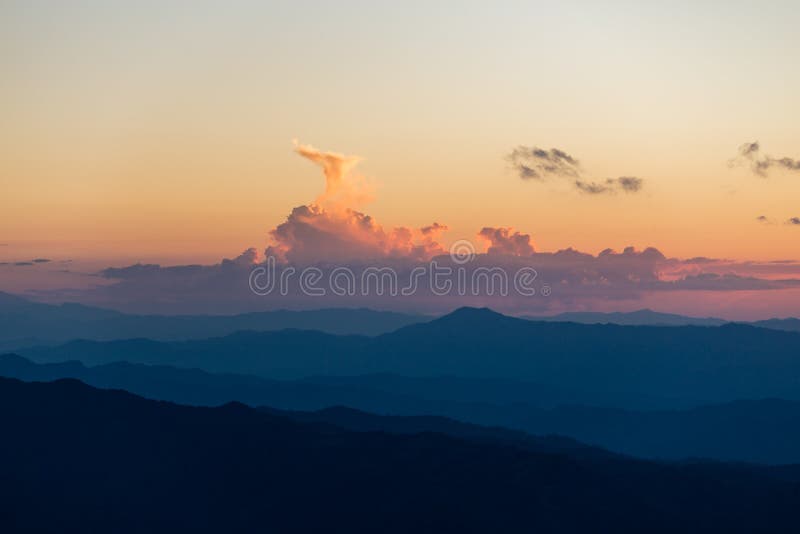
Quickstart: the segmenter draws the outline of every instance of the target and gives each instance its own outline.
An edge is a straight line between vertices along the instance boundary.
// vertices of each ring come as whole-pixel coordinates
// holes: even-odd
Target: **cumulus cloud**
[[[739,148],[737,157],[729,161],[729,165],[733,166],[745,164],[749,165],[752,172],[759,176],[764,177],[768,176],[770,170],[774,168],[782,169],[788,171],[800,171],[800,161],[789,157],[774,157],[770,155],[762,153],[760,143],[756,141],[742,144]]]
[[[530,236],[516,231],[509,227],[485,227],[479,232],[478,236],[489,243],[487,254],[492,255],[527,256],[531,256],[534,252],[534,247],[532,246]]]
[[[622,191],[628,193],[635,193],[641,190],[643,186],[643,179],[632,176],[623,176],[616,178],[610,178],[600,181],[591,181],[585,178],[584,173],[578,160],[560,149],[552,148],[548,150],[533,146],[526,146],[520,145],[512,150],[507,159],[520,178],[524,180],[534,180],[543,181],[548,178],[566,178],[571,180],[573,185],[581,192],[593,195]]]
[[[788,224],[793,225],[800,225],[800,217],[791,217],[787,222]]]
[[[317,198],[314,203],[328,210],[337,211],[358,207],[372,200],[374,195],[373,187],[362,177],[351,172],[354,168],[363,158],[356,156],[347,156],[334,152],[327,152],[319,150],[310,145],[303,145],[294,139],[295,152],[301,156],[313,162],[322,167],[326,182],[324,193]]]
[[[345,261],[360,260],[365,261],[391,257],[423,260],[445,252],[437,240],[447,228],[444,224],[435,223],[421,228],[398,227],[386,229],[371,217],[355,208],[371,200],[373,192],[364,180],[353,174],[354,167],[362,159],[357,156],[346,156],[332,152],[326,152],[295,142],[295,152],[322,167],[326,182],[325,192],[312,203],[294,208],[285,221],[270,232],[271,244],[265,253],[284,262],[299,264],[311,264],[317,262]]]
[[[402,226],[387,231],[369,215],[349,209],[332,213],[314,204],[295,208],[285,221],[269,233],[274,243],[267,250],[267,254],[289,263],[308,264],[323,261],[375,260],[387,257],[405,257],[418,260],[423,260],[445,252],[435,239],[446,227],[442,225],[412,229]]]

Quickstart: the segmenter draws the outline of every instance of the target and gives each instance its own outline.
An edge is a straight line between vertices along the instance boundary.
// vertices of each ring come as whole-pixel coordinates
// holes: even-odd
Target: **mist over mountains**
[[[375,336],[413,324],[433,320],[432,316],[373,310],[364,308],[328,308],[301,311],[283,310],[256,312],[232,315],[137,315],[74,303],[52,304],[38,303],[12,294],[0,292],[0,350],[9,350],[37,345],[53,345],[77,339],[104,341],[138,338],[166,341],[198,339],[228,335],[240,331],[276,331],[286,329],[313,330],[331,334]],[[652,326],[719,326],[729,323],[722,319],[689,317],[645,310],[626,313],[573,312],[550,316],[521,316],[532,321],[541,321]],[[800,332],[800,319],[787,318],[758,321],[746,324],[772,329]]]
[[[388,431],[404,428],[403,432],[444,431],[455,425],[442,417],[476,424],[505,427],[540,435],[559,434],[619,452],[641,457],[671,459],[702,458],[775,464],[800,462],[800,402],[773,399],[741,401],[668,410],[648,408],[636,399],[628,399],[628,408],[569,403],[591,395],[558,391],[538,384],[501,380],[460,379],[453,377],[412,378],[395,375],[369,375],[350,377],[311,377],[295,381],[280,381],[245,375],[211,374],[200,370],[119,362],[92,367],[76,362],[36,364],[18,356],[0,355],[0,375],[27,381],[50,381],[71,377],[98,388],[121,389],[149,398],[199,406],[219,406],[235,400],[256,407],[267,407],[274,413],[294,413],[306,420],[344,423],[337,416],[345,417],[344,424],[355,421],[354,428]],[[378,417],[364,412],[404,417]]]
[[[511,379],[546,384],[554,388],[610,394],[617,392],[696,403],[772,397],[800,400],[800,334],[736,324],[715,327],[668,327],[601,325],[530,321],[504,316],[485,309],[465,308],[435,320],[411,325],[376,337],[332,335],[314,331],[240,332],[219,338],[173,342],[162,342],[140,339],[104,342],[74,341],[60,346],[22,349],[15,352],[38,363],[77,360],[92,365],[121,361],[198,368],[213,372],[251,374],[269,378],[292,379],[315,375],[351,375],[387,373],[418,377],[448,375],[469,378]]]

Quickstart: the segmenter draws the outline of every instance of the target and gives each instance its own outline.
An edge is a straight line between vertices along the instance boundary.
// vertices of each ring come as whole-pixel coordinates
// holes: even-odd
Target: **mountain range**
[[[203,369],[211,372],[248,374],[277,379],[296,379],[316,375],[339,376],[387,373],[416,377],[452,376],[465,378],[500,379],[548,384],[548,388],[594,393],[596,398],[619,395],[620,391],[634,396],[676,400],[676,405],[725,402],[738,399],[781,398],[800,401],[800,334],[736,324],[713,327],[666,327],[603,325],[551,322],[534,322],[501,315],[487,309],[464,308],[432,321],[414,324],[374,337],[332,335],[314,331],[242,332],[212,339],[168,342],[139,339],[103,342],[73,341],[60,346],[19,349],[17,353],[36,362],[80,361],[92,365],[122,361]]]
[[[0,350],[9,350],[22,346],[62,343],[74,339],[111,340],[143,337],[155,340],[182,340],[222,336],[243,330],[270,331],[292,328],[318,331],[341,335],[354,334],[373,336],[411,324],[430,319],[425,316],[361,309],[329,309],[298,311],[280,310],[231,315],[136,315],[73,303],[55,305],[34,302],[11,294],[0,292]]]
[[[314,330],[332,334],[375,336],[413,324],[432,320],[430,316],[364,309],[326,309],[297,311],[281,310],[229,315],[136,315],[74,303],[54,304],[39,303],[8,293],[0,292],[0,350],[10,351],[25,346],[58,344],[75,339],[106,341],[121,339],[142,338],[164,341],[199,339],[227,335],[241,330],[272,331],[287,329]],[[521,316],[533,321],[565,322],[651,326],[720,326],[728,322],[717,318],[698,318],[655,312],[650,309],[624,313],[572,312],[551,316]],[[763,320],[745,324],[773,329],[800,332],[800,319],[788,318]]]
[[[780,463],[800,463],[800,402],[771,399],[743,401],[670,410],[622,409],[583,405],[558,405],[547,407],[535,402],[548,394],[535,384],[442,377],[424,379],[389,375],[368,375],[357,377],[312,377],[297,381],[279,381],[244,375],[212,374],[201,370],[136,364],[122,362],[89,367],[77,362],[36,364],[16,355],[0,356],[0,375],[27,381],[50,381],[72,377],[95,387],[125,390],[149,398],[201,406],[217,406],[236,401],[282,414],[302,414],[304,420],[339,423],[357,422],[353,429],[365,428],[386,431],[402,427],[420,430],[449,429],[455,425],[469,426],[454,420],[476,424],[505,427],[539,435],[557,434],[633,456],[676,460],[694,457],[773,464]],[[396,417],[382,417],[365,412],[392,414]]]
[[[800,499],[798,468],[697,462],[675,464],[635,460],[608,454],[588,454],[571,442],[561,450],[551,441],[538,450],[535,440],[517,443],[513,437],[452,435],[435,432],[374,432],[370,428],[353,431],[334,424],[268,413],[234,403],[215,408],[189,407],[141,398],[126,392],[95,389],[73,379],[33,384],[0,377],[0,481],[0,527],[3,531],[226,532],[278,531],[283,532],[337,531],[358,532],[651,532],[793,532]]]

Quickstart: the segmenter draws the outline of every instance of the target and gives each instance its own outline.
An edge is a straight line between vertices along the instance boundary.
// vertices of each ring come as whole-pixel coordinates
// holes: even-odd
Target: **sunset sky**
[[[655,247],[671,258],[709,257],[743,261],[800,259],[800,206],[800,124],[800,47],[796,2],[460,2],[244,2],[4,1],[0,7],[0,191],[0,261],[13,262],[34,258],[95,261],[100,264],[215,262],[253,246],[260,251],[271,244],[269,234],[293,209],[314,200],[325,186],[320,171],[297,156],[292,140],[363,159],[356,171],[374,189],[374,200],[358,208],[386,227],[447,224],[441,244],[472,238],[485,226],[509,227],[529,235],[537,252],[573,248],[594,254],[606,249]],[[642,179],[641,190],[590,194],[574,186],[574,176],[523,180],[508,156],[519,146],[561,150],[578,160],[582,182],[599,184],[622,176]],[[738,151],[743,144],[757,141],[763,162],[791,158],[759,175]]]

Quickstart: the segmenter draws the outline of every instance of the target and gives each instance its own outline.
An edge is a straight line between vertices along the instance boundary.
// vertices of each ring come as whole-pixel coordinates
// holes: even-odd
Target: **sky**
[[[443,250],[462,238],[489,247],[477,234],[486,226],[526,234],[537,253],[573,248],[595,255],[606,249],[655,247],[668,258],[708,257],[738,262],[799,260],[800,211],[800,127],[800,37],[796,31],[796,2],[458,2],[223,2],[5,1],[0,4],[0,114],[0,262],[13,263],[43,258],[82,265],[83,272],[140,262],[167,265],[219,262],[253,246],[258,252],[276,244],[273,232],[293,209],[317,199],[326,184],[318,169],[299,158],[292,141],[360,159],[354,171],[369,187],[371,201],[352,206],[387,228],[447,225],[437,240]],[[82,285],[86,277],[60,278],[52,267],[45,279],[6,268],[2,291]],[[537,149],[562,152],[577,164],[553,170],[533,155]],[[639,179],[635,192],[622,187],[621,177]],[[741,146],[758,141],[758,152],[742,154]],[[535,178],[524,174],[542,163]]]

